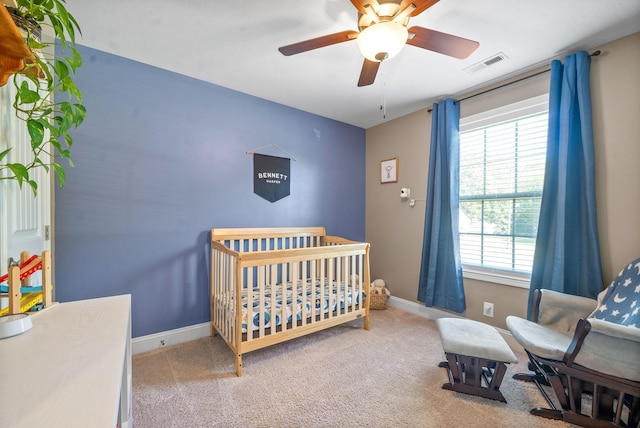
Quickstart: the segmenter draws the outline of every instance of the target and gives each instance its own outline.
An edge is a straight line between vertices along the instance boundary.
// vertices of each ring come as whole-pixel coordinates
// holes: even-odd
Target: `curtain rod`
[[[505,87],[537,76],[548,72],[552,69],[549,68],[548,69],[542,70],[538,72],[521,78],[480,92],[457,100],[459,102],[470,99],[474,97],[488,93]],[[601,54],[601,50],[597,50],[588,56],[592,56],[591,57],[595,56],[599,56]],[[433,109],[431,107],[427,112],[431,113]]]

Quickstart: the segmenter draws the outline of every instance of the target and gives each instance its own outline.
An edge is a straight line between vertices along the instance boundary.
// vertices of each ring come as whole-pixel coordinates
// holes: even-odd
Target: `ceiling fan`
[[[407,44],[460,59],[464,59],[479,47],[479,43],[475,41],[417,26],[406,28],[410,18],[418,15],[440,0],[409,0],[389,1],[367,0],[350,0],[358,11],[358,23],[359,31],[348,30],[284,46],[278,49],[283,55],[288,56],[335,44],[352,40],[357,40],[359,50],[365,58],[357,86],[365,86],[373,84],[381,62],[389,59],[399,53],[403,46]]]

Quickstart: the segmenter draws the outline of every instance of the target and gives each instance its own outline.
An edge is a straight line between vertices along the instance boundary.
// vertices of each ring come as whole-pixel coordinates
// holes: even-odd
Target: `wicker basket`
[[[389,297],[385,294],[371,294],[370,297],[370,309],[375,310],[383,310],[387,308],[387,297]]]

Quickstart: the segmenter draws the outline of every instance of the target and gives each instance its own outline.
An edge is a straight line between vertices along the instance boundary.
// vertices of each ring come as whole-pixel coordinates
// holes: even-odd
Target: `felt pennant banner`
[[[290,159],[258,154],[254,154],[254,193],[263,198],[273,203],[285,197],[290,195]]]

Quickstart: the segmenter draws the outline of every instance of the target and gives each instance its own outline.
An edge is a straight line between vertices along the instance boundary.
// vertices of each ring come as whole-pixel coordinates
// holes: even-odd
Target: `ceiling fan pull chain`
[[[382,111],[383,119],[386,119],[386,81],[384,81],[383,84],[382,89],[382,93],[380,105],[380,110]],[[382,72],[381,75],[382,77]]]

